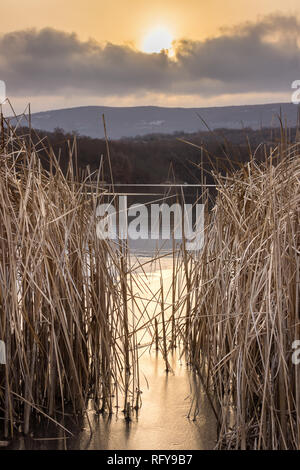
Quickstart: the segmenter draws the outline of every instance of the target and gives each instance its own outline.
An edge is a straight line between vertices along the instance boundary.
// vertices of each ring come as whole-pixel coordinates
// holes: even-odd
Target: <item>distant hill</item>
[[[297,121],[297,106],[291,103],[274,103],[274,104],[197,108],[171,108],[147,106],[135,107],[109,107],[95,106],[79,107],[41,112],[32,115],[32,123],[33,127],[47,131],[52,131],[59,126],[67,132],[77,131],[81,135],[100,138],[104,136],[102,120],[102,113],[105,116],[109,138],[116,139],[123,137],[132,137],[154,133],[169,134],[182,131],[189,133],[207,129],[201,120],[199,116],[213,129],[219,128],[238,129],[245,127],[256,129],[263,127],[279,127],[278,115],[280,114],[289,127],[295,126]]]

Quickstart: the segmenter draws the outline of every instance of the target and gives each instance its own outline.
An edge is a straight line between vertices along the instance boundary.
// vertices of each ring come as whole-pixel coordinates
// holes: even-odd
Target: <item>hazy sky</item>
[[[161,1],[125,0],[98,1],[94,0],[25,0],[11,0],[0,4],[0,79],[6,81],[8,95],[12,99],[18,110],[28,102],[32,102],[34,110],[93,104],[118,105],[212,106],[290,100],[290,82],[300,78],[299,56],[300,36],[300,0],[205,0],[165,0]],[[151,36],[158,26],[174,40],[172,51],[151,54],[144,52],[144,40],[150,34],[150,45],[158,39]]]

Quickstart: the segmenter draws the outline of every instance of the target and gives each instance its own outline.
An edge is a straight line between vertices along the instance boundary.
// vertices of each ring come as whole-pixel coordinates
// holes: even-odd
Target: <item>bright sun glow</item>
[[[159,53],[163,49],[171,50],[173,39],[171,33],[167,29],[162,27],[159,27],[149,32],[149,33],[144,39],[142,45],[142,50],[147,53]]]

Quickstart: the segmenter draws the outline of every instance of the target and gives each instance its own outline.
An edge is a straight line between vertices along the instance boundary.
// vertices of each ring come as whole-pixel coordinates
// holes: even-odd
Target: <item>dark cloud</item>
[[[229,29],[223,29],[219,36],[201,41],[180,40],[175,44],[176,60],[169,58],[166,53],[154,54],[146,54],[124,45],[100,44],[92,40],[80,41],[76,34],[70,34],[52,29],[18,31],[0,36],[0,78],[6,82],[9,95],[58,95],[73,93],[89,96],[101,96],[134,94],[138,95],[146,92],[170,94],[196,94],[202,96],[208,96],[224,94],[263,92],[279,92],[288,90],[292,81],[300,78],[300,24],[296,18],[277,15],[263,18],[256,23],[248,23]]]

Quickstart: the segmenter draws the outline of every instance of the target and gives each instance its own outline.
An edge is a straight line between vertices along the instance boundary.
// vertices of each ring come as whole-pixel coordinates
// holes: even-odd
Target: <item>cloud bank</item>
[[[223,29],[218,36],[201,41],[194,41],[183,39],[174,43],[176,58],[170,58],[165,51],[158,54],[147,54],[125,45],[100,44],[93,40],[81,41],[75,33],[71,34],[49,28],[38,30],[17,31],[0,36],[0,79],[5,80],[9,96],[58,96],[72,94],[83,96],[117,96],[121,98],[127,95],[142,96],[148,93],[166,95],[194,95],[208,97],[230,94],[285,92],[290,89],[291,82],[300,78],[300,23],[297,18],[291,16],[273,15],[263,18],[255,23],[247,23],[228,29]]]

